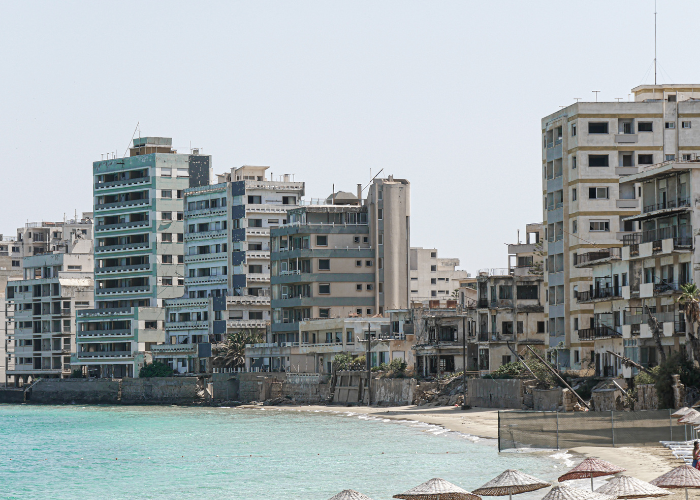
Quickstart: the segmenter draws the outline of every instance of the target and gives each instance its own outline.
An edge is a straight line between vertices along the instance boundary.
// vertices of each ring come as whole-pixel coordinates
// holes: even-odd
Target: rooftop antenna
[[[594,102],[599,102],[597,101],[598,93],[602,91],[596,90],[595,90],[591,92],[595,93],[596,97],[596,101]]]
[[[619,103],[621,99],[624,99],[619,97],[614,99],[618,100],[616,101]]]
[[[583,99],[578,97],[577,97],[573,98],[577,101],[575,102],[578,102]]]
[[[657,85],[657,10],[656,8],[657,4],[656,0],[655,1],[655,10],[654,14],[655,20],[655,36],[654,40],[655,44],[654,70],[654,85]]]

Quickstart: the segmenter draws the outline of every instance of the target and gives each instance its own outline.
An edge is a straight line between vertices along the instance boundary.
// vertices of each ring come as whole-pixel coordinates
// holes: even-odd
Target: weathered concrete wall
[[[0,391],[0,403],[24,403],[24,390],[20,389],[2,388]]]
[[[197,377],[155,377],[147,378],[121,379],[121,400],[122,404],[149,404],[154,403],[159,404],[163,403],[176,404],[190,404],[201,399],[198,395],[198,381]]]
[[[634,406],[635,411],[644,410],[654,410],[658,409],[658,397],[655,386],[652,384],[641,384],[636,386],[637,400]]]
[[[211,379],[213,391],[213,399],[220,401],[239,401],[239,380],[234,373],[213,373]]]
[[[373,404],[383,404],[401,406],[409,405],[414,403],[416,385],[416,380],[411,378],[395,379],[373,379],[371,385],[372,400]]]
[[[547,390],[533,389],[533,409],[536,411],[557,411],[563,404],[563,392],[561,388],[556,388]]]
[[[249,403],[255,401],[264,401],[272,398],[272,393],[277,392],[278,388],[272,388],[275,382],[279,383],[286,379],[286,373],[279,373],[271,372],[269,373],[240,373],[235,375],[238,381],[238,400],[243,403]],[[279,388],[279,395],[281,395],[281,388]]]
[[[118,404],[119,382],[108,379],[43,379],[29,390],[27,400],[32,403],[55,404],[77,403],[92,404]]]
[[[521,380],[509,379],[468,379],[467,384],[467,404],[477,407],[498,408],[508,408],[521,409],[523,404],[523,389]]]
[[[619,389],[600,389],[592,391],[592,395],[591,400],[594,406],[594,411],[604,411],[623,410],[622,406],[617,401],[621,401],[622,393]]]

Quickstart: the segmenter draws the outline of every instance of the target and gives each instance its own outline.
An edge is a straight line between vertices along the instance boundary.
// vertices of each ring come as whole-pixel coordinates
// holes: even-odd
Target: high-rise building
[[[63,378],[71,375],[70,353],[75,351],[75,320],[77,311],[90,308],[93,303],[93,226],[91,218],[85,217],[61,223],[29,224],[17,233],[27,242],[44,242],[44,247],[31,245],[32,250],[22,259],[23,276],[8,280],[5,294],[9,308],[5,324],[5,355],[6,381],[11,377],[16,385],[21,379],[24,383],[37,378]]]
[[[594,309],[589,301],[576,301],[577,293],[589,289],[592,283],[591,268],[576,265],[576,256],[593,251],[621,247],[624,237],[640,230],[640,221],[629,217],[640,212],[640,193],[629,183],[620,183],[621,177],[635,174],[645,166],[673,160],[691,160],[700,150],[700,137],[692,130],[700,109],[700,86],[686,85],[643,85],[632,89],[634,102],[578,102],[542,118],[542,148],[543,214],[546,227],[545,251],[547,255],[545,277],[548,298],[545,308],[550,347],[556,352],[552,359],[561,369],[582,370],[582,361],[590,359],[593,343],[589,335],[580,336],[578,331],[595,327]]]
[[[390,177],[383,179],[376,179],[370,184],[367,198],[362,200],[362,189],[359,185],[357,196],[346,192],[337,192],[313,205],[306,205],[290,211],[287,223],[273,230],[271,235],[272,247],[271,264],[272,278],[272,324],[271,333],[265,346],[246,351],[249,365],[261,369],[289,369],[292,344],[299,342],[299,326],[302,321],[315,318],[322,319],[383,315],[389,309],[406,309],[409,303],[410,185],[408,181]],[[310,352],[315,347],[306,344],[305,349]],[[316,344],[324,343],[318,338]]]
[[[184,220],[183,193],[186,188],[209,185],[211,157],[198,154],[178,154],[172,147],[172,139],[159,137],[135,138],[128,157],[93,162],[95,235],[95,309],[80,311],[78,318],[77,351],[71,365],[85,367],[91,377],[135,377],[142,366],[151,359],[151,347],[165,341],[165,299],[182,296],[184,289]]]
[[[419,247],[412,247],[410,251],[410,289],[412,302],[426,302],[432,300],[457,300],[456,290],[460,289],[460,280],[470,278],[468,271],[455,269],[460,263],[459,258],[444,258],[438,257],[438,250]]]
[[[176,371],[182,373],[207,372],[207,361],[211,356],[213,342],[216,354],[216,344],[224,340],[225,334],[241,330],[264,335],[270,324],[270,229],[286,223],[288,210],[297,207],[304,193],[304,183],[291,181],[288,175],[281,176],[279,180],[268,179],[267,166],[244,166],[218,176],[218,184],[185,189],[185,295],[181,298],[167,300],[166,343],[153,348],[154,357],[169,364]]]

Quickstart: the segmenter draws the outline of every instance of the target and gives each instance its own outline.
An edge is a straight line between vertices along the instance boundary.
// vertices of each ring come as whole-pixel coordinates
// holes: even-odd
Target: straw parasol
[[[348,490],[344,490],[330,498],[329,500],[372,500],[371,498],[363,494],[351,489],[346,489]]]
[[[691,410],[691,408],[687,407],[683,407],[678,410],[674,412],[671,416],[675,418],[679,418],[683,416]]]
[[[512,495],[536,490],[550,486],[550,483],[543,481],[514,469],[510,469],[505,471],[495,478],[473,492],[479,495],[490,496],[501,496],[508,495],[512,500]]]
[[[560,482],[569,480],[591,478],[591,491],[593,491],[593,478],[603,476],[616,474],[617,473],[626,471],[626,469],[616,466],[609,462],[593,457],[589,457],[584,460],[577,466],[558,478],[559,483]]]
[[[461,488],[441,478],[434,478],[401,494],[394,495],[393,498],[409,500],[481,500],[480,497]]]
[[[618,498],[631,499],[651,497],[658,497],[670,495],[670,492],[646,482],[626,475],[623,475],[613,478],[595,490],[596,493],[611,495]]]
[[[700,488],[700,471],[688,465],[682,465],[663,475],[651,481],[650,483],[661,488],[673,489],[678,488],[685,488],[686,500],[688,499],[688,488]]]
[[[697,411],[693,409],[691,409],[683,415],[679,420],[679,423],[692,423],[693,420],[699,416],[700,416],[700,412]]]
[[[611,495],[603,494],[592,492],[571,486],[567,484],[563,484],[561,485],[556,485],[544,496],[542,500],[613,500],[616,498]]]

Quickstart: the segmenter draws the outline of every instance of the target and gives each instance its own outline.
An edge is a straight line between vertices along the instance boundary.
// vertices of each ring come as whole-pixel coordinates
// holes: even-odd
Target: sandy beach
[[[485,438],[498,438],[498,410],[475,408],[465,411],[455,407],[421,407],[415,406],[383,407],[308,406],[294,405],[288,406],[265,407],[271,409],[304,411],[343,412],[350,411],[354,413],[371,415],[387,419],[402,420],[409,419],[440,426],[452,431],[459,432]],[[650,481],[673,468],[683,464],[682,460],[676,459],[669,450],[659,444],[658,446],[636,447],[578,447],[567,451],[589,457],[598,457],[627,469],[626,474],[646,481]],[[685,495],[682,490],[669,490],[675,492],[667,499],[672,500]],[[691,491],[691,496],[700,496]]]

